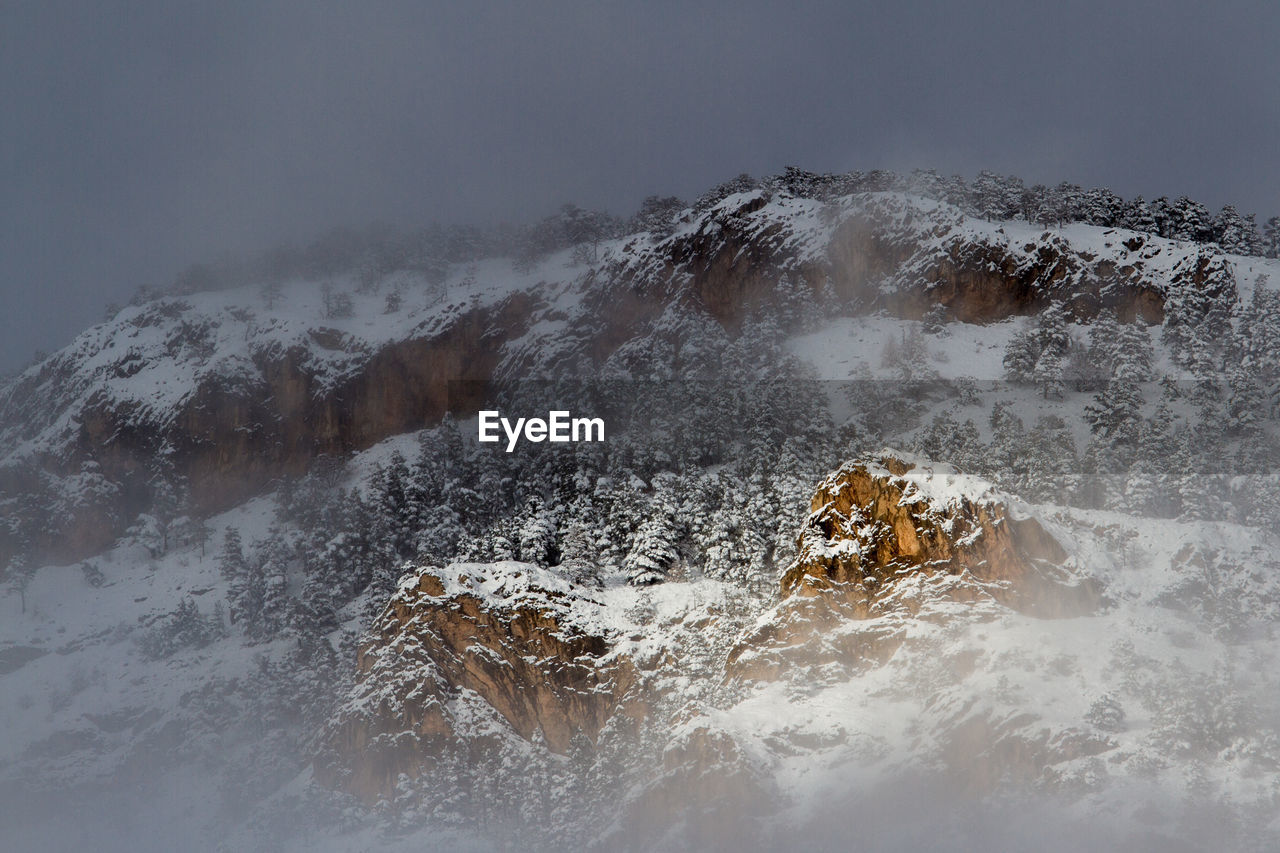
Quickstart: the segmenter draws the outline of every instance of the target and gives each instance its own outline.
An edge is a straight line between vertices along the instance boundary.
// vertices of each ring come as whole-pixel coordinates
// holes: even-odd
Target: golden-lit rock
[[[406,580],[390,601],[359,653],[357,685],[335,721],[330,742],[345,768],[342,785],[368,801],[389,793],[401,772],[414,777],[428,771],[448,751],[460,744],[468,750],[511,733],[527,740],[540,737],[553,752],[566,753],[576,733],[594,740],[632,681],[628,662],[610,657],[611,638],[595,619],[602,606],[587,593],[549,571],[529,564],[511,562],[491,564],[456,564],[444,569],[428,567]]]
[[[781,602],[730,655],[730,674],[750,680],[773,679],[787,664],[831,661],[867,665],[882,663],[897,647],[906,618],[945,618],[945,603],[959,603],[973,608],[1006,607],[1029,615],[1047,618],[1078,616],[1092,611],[1099,603],[1099,590],[1093,581],[1077,578],[1064,566],[1067,551],[1033,517],[1020,513],[986,481],[953,468],[889,450],[846,465],[819,485],[811,502],[811,512],[798,537],[798,556],[780,579]]]

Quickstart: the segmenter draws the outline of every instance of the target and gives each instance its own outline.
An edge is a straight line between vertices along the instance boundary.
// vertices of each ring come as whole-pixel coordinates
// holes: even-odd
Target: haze
[[[0,318],[0,370],[18,367],[38,348],[57,348],[141,284],[164,285],[187,264],[310,236],[339,223],[521,220],[544,214],[566,201],[628,213],[650,192],[691,197],[738,172],[772,173],[791,163],[816,171],[925,167],[970,174],[985,168],[1039,182],[1107,185],[1124,195],[1190,195],[1215,208],[1230,202],[1262,219],[1280,212],[1280,178],[1274,158],[1280,133],[1280,6],[1264,3],[1178,3],[1061,2],[1048,9],[1024,3],[806,3],[801,10],[771,3],[566,3],[554,4],[371,2],[164,4],[10,2],[0,10]]]

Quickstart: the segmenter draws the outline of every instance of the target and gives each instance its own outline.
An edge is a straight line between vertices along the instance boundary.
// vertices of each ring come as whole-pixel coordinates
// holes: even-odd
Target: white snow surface
[[[1280,543],[1274,531],[1225,524],[1177,522],[1061,507],[1018,507],[1037,516],[1068,550],[1070,566],[1103,582],[1107,604],[1095,615],[1057,621],[951,604],[924,619],[887,618],[849,625],[849,632],[900,631],[904,643],[885,664],[861,669],[798,671],[773,682],[730,691],[698,668],[660,674],[681,710],[672,740],[701,725],[730,734],[780,795],[778,824],[830,821],[831,791],[845,792],[844,808],[893,775],[942,772],[951,735],[972,720],[1056,738],[1083,731],[1111,739],[1107,752],[1061,761],[1039,785],[1069,801],[1082,820],[1104,819],[1140,829],[1145,820],[1174,826],[1186,804],[1210,800],[1265,817],[1273,815],[1280,782],[1280,707],[1274,673],[1280,654]],[[209,520],[214,535],[205,555],[188,546],[156,558],[123,541],[96,558],[106,583],[92,588],[77,564],[41,566],[27,591],[25,613],[15,590],[0,591],[0,653],[24,662],[0,674],[0,783],[41,792],[110,780],[137,758],[140,743],[158,749],[166,723],[187,715],[191,698],[216,679],[247,678],[261,657],[278,657],[290,641],[250,646],[237,636],[160,661],[146,661],[137,649],[138,635],[190,597],[205,616],[228,592],[213,560],[222,528],[237,527],[247,544],[266,535],[274,497],[266,494]],[[255,356],[300,346],[321,383],[341,383],[384,343],[430,333],[470,307],[536,287],[547,308],[527,335],[509,347],[513,354],[550,351],[581,299],[584,274],[562,253],[521,274],[503,259],[450,269],[444,288],[404,279],[404,306],[397,314],[382,314],[382,294],[358,294],[353,280],[334,283],[355,298],[353,318],[325,319],[316,283],[292,282],[269,310],[255,287],[169,298],[129,308],[18,378],[48,390],[30,403],[36,410],[1,435],[6,459],[58,451],[79,429],[78,415],[89,400],[104,399],[156,426],[167,423],[204,378],[253,382]],[[771,604],[729,584],[697,578],[641,589],[574,590],[555,570],[502,562],[447,566],[448,589],[510,601],[539,589],[565,592],[580,623],[614,638],[613,653],[640,661],[685,660],[714,669]],[[1128,258],[1132,232],[1073,224],[1049,233],[1026,223],[983,223],[935,203],[896,194],[854,196],[834,206],[846,213],[871,204],[898,217],[901,229],[937,248],[959,239],[999,244],[1030,259],[1039,240],[1064,240],[1078,252]],[[879,360],[887,342],[913,329],[914,320],[839,316],[787,343],[822,379],[891,375]],[[1004,347],[1024,319],[985,325],[948,323],[948,337],[927,339],[939,378],[998,379]],[[793,246],[798,262],[822,257],[840,218],[819,202],[778,196],[745,217],[756,234]],[[199,772],[202,744],[179,744],[168,758],[184,784],[165,785],[164,815],[181,815],[163,830],[171,839],[221,821]],[[361,826],[346,836],[293,839],[295,850],[482,848],[479,841],[435,828],[393,839]],[[934,463],[905,475],[921,497],[941,501],[993,495],[987,483]],[[1200,247],[1143,235],[1136,259],[1156,286]],[[983,433],[992,395],[1007,395],[1029,426],[1040,415],[1079,410],[1082,395],[1047,401],[1006,390],[993,390],[969,414]],[[603,245],[601,262],[658,263],[662,246],[646,236]],[[1280,261],[1232,257],[1243,302],[1259,274],[1280,286]],[[1176,556],[1190,548],[1240,565],[1239,577],[1213,578]],[[358,479],[396,449],[409,457],[414,437],[401,435],[368,450],[352,464]],[[1091,706],[1108,695],[1126,712],[1120,729],[1098,733],[1086,719]],[[1263,849],[1280,847],[1280,818],[1256,827]],[[47,828],[16,827],[18,846],[47,836]],[[712,215],[738,211],[750,196],[730,196]],[[705,217],[684,222],[671,240],[710,225]],[[1231,724],[1224,709],[1247,709],[1248,724]],[[1217,622],[1221,608],[1238,608],[1229,631]],[[146,816],[145,795],[127,804]],[[342,631],[360,627],[352,612]]]

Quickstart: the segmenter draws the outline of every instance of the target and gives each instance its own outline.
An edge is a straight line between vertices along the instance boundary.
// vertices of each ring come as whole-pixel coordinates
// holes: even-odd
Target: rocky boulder
[[[1095,582],[1077,577],[1069,567],[1065,549],[1035,518],[1019,510],[1014,500],[999,494],[989,482],[951,467],[894,451],[886,451],[846,464],[820,484],[811,502],[810,514],[798,536],[798,556],[779,581],[782,600],[729,656],[730,674],[751,679],[776,678],[786,665],[828,661],[882,663],[897,645],[904,618],[941,618],[959,602],[973,615],[995,614],[1004,608],[1043,618],[1076,616],[1091,612],[1099,603],[1099,590]]]
[[[391,793],[401,773],[417,778],[460,748],[471,751],[511,735],[544,741],[553,752],[566,753],[577,733],[593,740],[616,708],[632,677],[626,662],[609,656],[614,640],[600,618],[604,606],[589,593],[553,573],[530,564],[507,562],[492,564],[456,564],[444,569],[427,567],[405,578],[359,651],[357,684],[335,719],[328,742],[339,761],[322,773],[368,802]]]

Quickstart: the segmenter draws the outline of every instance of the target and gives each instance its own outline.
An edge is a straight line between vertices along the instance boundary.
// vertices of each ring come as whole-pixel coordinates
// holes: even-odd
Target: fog
[[[869,195],[932,264],[933,238],[955,225],[961,262],[1023,270],[1040,248],[1063,263],[1162,258],[1131,283],[1078,266],[1087,327],[1070,321],[1050,263],[1031,296],[1015,274],[977,291],[974,319],[918,269],[804,281],[808,247],[836,246],[838,204],[763,188],[745,203],[728,189],[684,219],[664,207],[650,238],[610,241],[563,224],[525,245],[492,226],[472,255],[362,268],[385,231],[315,243],[335,226],[530,223],[570,203],[627,217],[650,194],[693,199],[734,175],[916,168],[1108,187],[1125,197],[1183,196],[1266,218],[1280,212],[1279,8],[1273,3],[893,3],[609,3],[233,2],[215,5],[10,2],[0,15],[0,377],[71,338],[142,286],[164,287],[192,263],[228,261],[201,292],[139,306],[75,356],[0,390],[0,614],[0,842],[4,850],[736,850],[1265,849],[1276,841],[1280,721],[1272,675],[1280,649],[1280,480],[1275,479],[1280,295],[1258,286],[1278,260],[1236,257],[1169,235],[1112,241],[1120,224],[997,216]],[[926,504],[947,534],[989,495],[1010,518],[1062,544],[1063,559],[1027,556],[1026,576],[970,583],[962,560],[860,562],[902,526],[884,510]],[[815,488],[885,448],[942,467],[831,526]],[[581,448],[474,443],[479,404],[518,417],[563,410],[608,420],[607,439]],[[761,237],[761,269],[698,289],[688,271],[744,256],[740,236]],[[814,529],[831,564],[787,580]],[[1041,610],[999,596],[1026,581]],[[263,248],[318,245],[271,264]],[[549,747],[557,723],[574,738]]]
[[[0,12],[0,282],[0,368],[17,368],[37,349],[54,349],[141,285],[164,286],[186,265],[313,235],[337,224],[527,220],[567,202],[627,214],[649,193],[691,196],[739,172],[772,173],[791,163],[813,171],[919,167],[970,174],[985,168],[1037,182],[1110,186],[1123,195],[1190,195],[1215,208],[1229,202],[1264,219],[1277,212],[1280,176],[1273,167],[1280,111],[1273,87],[1280,65],[1274,46],[1280,11],[1271,3],[1180,3],[1066,2],[1048,8],[1007,1],[960,5],[821,2],[795,9],[764,3],[566,3],[536,8],[485,3],[223,3],[207,8],[167,4],[9,3]]]

